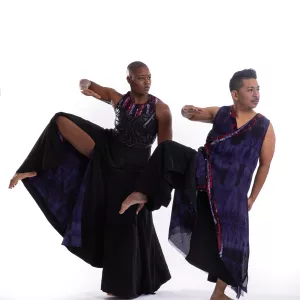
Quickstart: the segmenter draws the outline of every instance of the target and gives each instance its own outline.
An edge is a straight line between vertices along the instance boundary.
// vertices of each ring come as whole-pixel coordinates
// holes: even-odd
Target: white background
[[[110,106],[80,94],[78,83],[81,78],[87,78],[125,93],[129,88],[125,79],[127,66],[131,61],[140,60],[149,65],[153,78],[151,93],[168,103],[173,113],[174,140],[195,148],[203,144],[210,125],[190,122],[181,117],[180,108],[186,103],[200,106],[225,105],[232,104],[228,86],[229,80],[235,71],[250,67],[256,69],[261,90],[261,101],[257,109],[272,121],[277,135],[277,147],[269,177],[250,214],[251,246],[248,300],[253,295],[275,294],[280,295],[278,299],[287,299],[287,295],[300,295],[299,220],[299,151],[297,146],[299,133],[299,35],[300,21],[296,1],[223,1],[166,1],[131,1],[127,0],[65,1],[0,0],[0,70],[1,106],[0,126],[1,130],[0,215],[0,299],[68,299],[102,299],[100,290],[101,270],[92,268],[71,254],[61,245],[61,238],[48,223],[21,183],[13,192],[7,189],[9,180],[26,156],[54,113],[58,111],[73,113],[90,120],[104,127],[113,127],[114,115]],[[198,298],[198,294],[212,289],[213,285],[206,282],[206,274],[191,266],[167,242],[170,208],[155,212],[155,225],[168,263],[173,276],[172,280],[162,287],[161,295],[168,290],[172,299]],[[171,294],[177,290],[183,290],[178,294]]]

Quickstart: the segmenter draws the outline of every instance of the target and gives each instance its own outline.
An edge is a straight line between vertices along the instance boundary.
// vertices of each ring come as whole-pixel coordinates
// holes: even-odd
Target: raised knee
[[[61,123],[61,119],[62,120],[67,118],[63,115],[65,113],[61,112],[57,112],[57,114],[56,112],[52,118],[51,117],[51,122],[53,122],[57,123],[58,121],[59,119]]]
[[[66,117],[58,114],[57,113],[54,117],[54,120],[58,126],[65,124],[68,120]]]

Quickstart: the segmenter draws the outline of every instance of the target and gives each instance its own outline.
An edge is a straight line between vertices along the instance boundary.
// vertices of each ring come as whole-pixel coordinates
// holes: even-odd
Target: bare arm
[[[182,116],[192,121],[198,121],[206,123],[213,123],[213,121],[219,109],[219,107],[213,107],[201,108],[190,105],[186,105],[181,109]]]
[[[275,144],[276,140],[274,130],[272,124],[270,123],[269,127],[266,134],[262,147],[261,151],[260,156],[259,166],[256,174],[252,190],[249,198],[252,203],[255,201],[261,190],[264,184],[268,174],[275,150]]]
[[[113,89],[112,88],[104,87],[92,81],[85,79],[81,79],[79,85],[82,93],[87,96],[92,96],[106,103],[110,104],[114,107],[122,98],[122,94],[121,94]]]
[[[156,105],[156,115],[158,122],[158,144],[166,140],[172,140],[173,135],[172,132],[172,117],[171,112],[167,104],[166,104],[161,101]]]

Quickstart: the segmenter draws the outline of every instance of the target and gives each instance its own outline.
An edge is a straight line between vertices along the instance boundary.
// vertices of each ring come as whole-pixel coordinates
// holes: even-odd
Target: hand
[[[90,85],[91,87],[92,82],[89,80],[85,79],[81,79],[79,83],[80,89],[83,90],[89,89]]]
[[[86,79],[82,79],[79,84],[81,91],[81,93],[87,96],[92,96],[100,100],[101,100],[101,96],[96,93],[93,91],[89,89],[91,85],[92,82],[91,81]]]
[[[196,114],[200,114],[202,111],[203,110],[199,108],[192,105],[186,105],[182,108],[181,112],[183,116],[189,119],[193,117]]]
[[[83,90],[82,89],[81,93],[87,96],[92,96],[100,100],[101,100],[101,96],[91,90],[87,89]]]
[[[251,210],[253,205],[255,201],[255,200],[250,197],[248,199],[248,211],[250,211]]]

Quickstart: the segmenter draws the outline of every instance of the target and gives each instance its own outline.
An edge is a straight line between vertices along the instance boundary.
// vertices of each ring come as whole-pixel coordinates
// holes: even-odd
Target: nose
[[[255,97],[259,97],[259,91],[258,90],[254,90],[253,96],[254,95]]]

